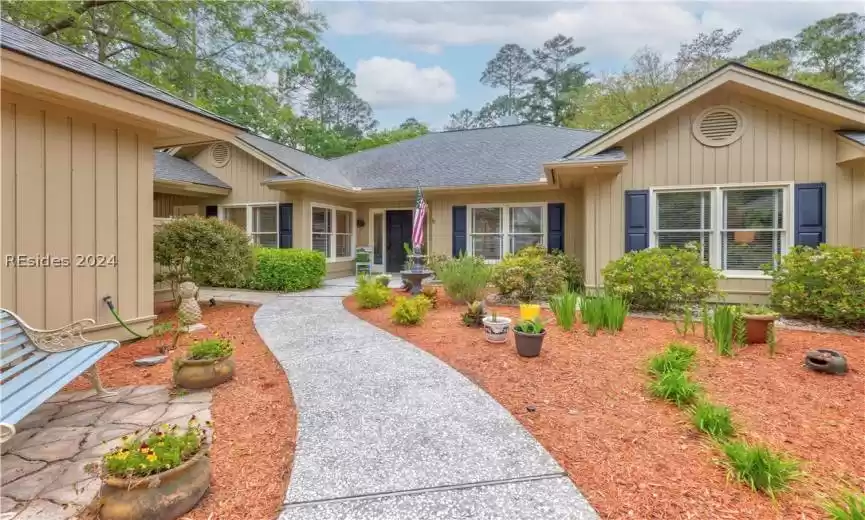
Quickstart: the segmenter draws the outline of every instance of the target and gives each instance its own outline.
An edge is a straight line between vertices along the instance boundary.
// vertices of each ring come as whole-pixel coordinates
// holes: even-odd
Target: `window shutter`
[[[564,221],[565,207],[564,203],[549,203],[547,210],[548,225],[547,228],[547,244],[549,253],[555,250],[564,251]]]
[[[456,257],[467,251],[467,206],[452,206],[452,255]]]
[[[649,190],[627,190],[625,193],[625,252],[641,250],[649,247]]]
[[[279,203],[279,248],[291,248],[293,244],[293,203]]]
[[[208,205],[205,209],[205,217],[210,218],[217,218],[218,216],[218,206],[214,205]]]
[[[826,200],[825,195],[826,183],[804,183],[795,185],[795,244],[799,245],[815,247],[826,241]]]

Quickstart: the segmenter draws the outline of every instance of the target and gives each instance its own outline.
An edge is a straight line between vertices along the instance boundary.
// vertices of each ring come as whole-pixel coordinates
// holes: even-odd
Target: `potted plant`
[[[462,323],[469,327],[483,327],[483,320],[486,314],[485,311],[485,307],[483,301],[475,301],[467,304],[466,312],[461,314]]]
[[[486,340],[491,343],[506,343],[511,322],[510,318],[503,317],[499,317],[494,310],[491,315],[487,316],[482,319]]]
[[[546,330],[540,318],[537,317],[531,320],[521,320],[514,328],[514,333],[517,352],[520,356],[527,357],[535,357],[539,355],[542,347],[543,340],[546,334]]]
[[[233,347],[228,339],[214,338],[194,343],[190,349],[186,358],[174,360],[174,381],[177,386],[189,389],[198,389],[214,387],[233,378],[235,367],[233,355]]]
[[[122,444],[104,455],[100,464],[87,468],[102,480],[99,515],[102,520],[171,520],[180,517],[194,507],[209,488],[211,476],[211,467],[208,450],[210,445],[205,431],[193,416],[185,429],[179,429],[177,425],[163,425],[147,432],[141,436],[123,437]]]
[[[774,322],[778,317],[778,313],[765,306],[748,305],[742,307],[740,313],[741,317],[745,322],[745,341],[747,344],[764,343],[769,343],[769,331],[770,327],[774,327]]]

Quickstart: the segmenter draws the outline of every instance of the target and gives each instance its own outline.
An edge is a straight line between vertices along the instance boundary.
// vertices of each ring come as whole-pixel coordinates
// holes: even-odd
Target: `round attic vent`
[[[716,147],[729,145],[740,138],[744,130],[744,121],[740,113],[735,108],[724,106],[714,106],[705,110],[698,115],[693,124],[693,133],[696,139],[705,145]]]
[[[215,167],[224,167],[229,161],[231,157],[229,145],[222,143],[217,143],[211,146],[210,152],[212,163]]]

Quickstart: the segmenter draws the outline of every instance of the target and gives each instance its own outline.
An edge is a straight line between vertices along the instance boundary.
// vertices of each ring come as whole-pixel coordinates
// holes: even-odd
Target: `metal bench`
[[[82,336],[83,327],[96,323],[90,319],[80,320],[60,328],[51,330],[41,330],[30,327],[20,317],[5,309],[0,309],[0,345],[2,360],[0,367],[0,393],[2,400],[0,407],[0,443],[7,441],[15,434],[15,424],[78,376],[86,373],[97,393],[101,395],[114,395],[102,387],[96,365],[97,361],[120,345],[116,340],[90,341]]]

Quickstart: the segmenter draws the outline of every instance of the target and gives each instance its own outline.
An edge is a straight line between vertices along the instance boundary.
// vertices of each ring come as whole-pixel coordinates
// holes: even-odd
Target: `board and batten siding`
[[[198,215],[204,215],[204,208],[202,202],[203,198],[177,195],[162,193],[153,193],[153,209],[155,218],[172,218],[174,215],[174,208],[180,206],[199,206]]]
[[[153,320],[153,262],[152,258],[153,184],[153,144],[155,136],[148,132],[24,96],[2,91],[2,274],[0,278],[2,306],[16,312],[29,324],[38,328],[56,328],[87,317],[98,322],[90,337],[126,337],[117,333],[116,322],[101,298],[111,296],[123,319],[142,332]],[[32,258],[70,259],[69,267],[13,267],[6,262],[7,255],[25,255]],[[100,267],[75,266],[80,258],[87,264],[87,255],[116,256],[116,265]]]
[[[196,165],[217,177],[231,186],[231,193],[223,197],[217,198],[220,204],[272,202],[291,202],[283,199],[281,191],[272,189],[261,183],[267,179],[279,175],[275,169],[233,145],[229,145],[230,153],[230,159],[223,167],[214,166],[211,156],[211,146],[206,147],[190,160]]]
[[[827,243],[865,246],[865,226],[854,226],[855,218],[862,222],[865,214],[865,172],[836,165],[837,136],[834,128],[785,109],[722,88],[712,92],[619,143],[629,157],[629,162],[618,176],[589,178],[585,186],[586,283],[590,286],[602,286],[601,268],[624,254],[624,191],[666,186],[707,185],[764,182],[826,182]],[[729,105],[740,111],[744,119],[745,129],[741,138],[728,146],[715,148],[703,145],[692,134],[692,123],[703,109],[716,105]],[[724,279],[720,288],[731,296],[730,301],[762,301],[770,288],[768,279]]]

